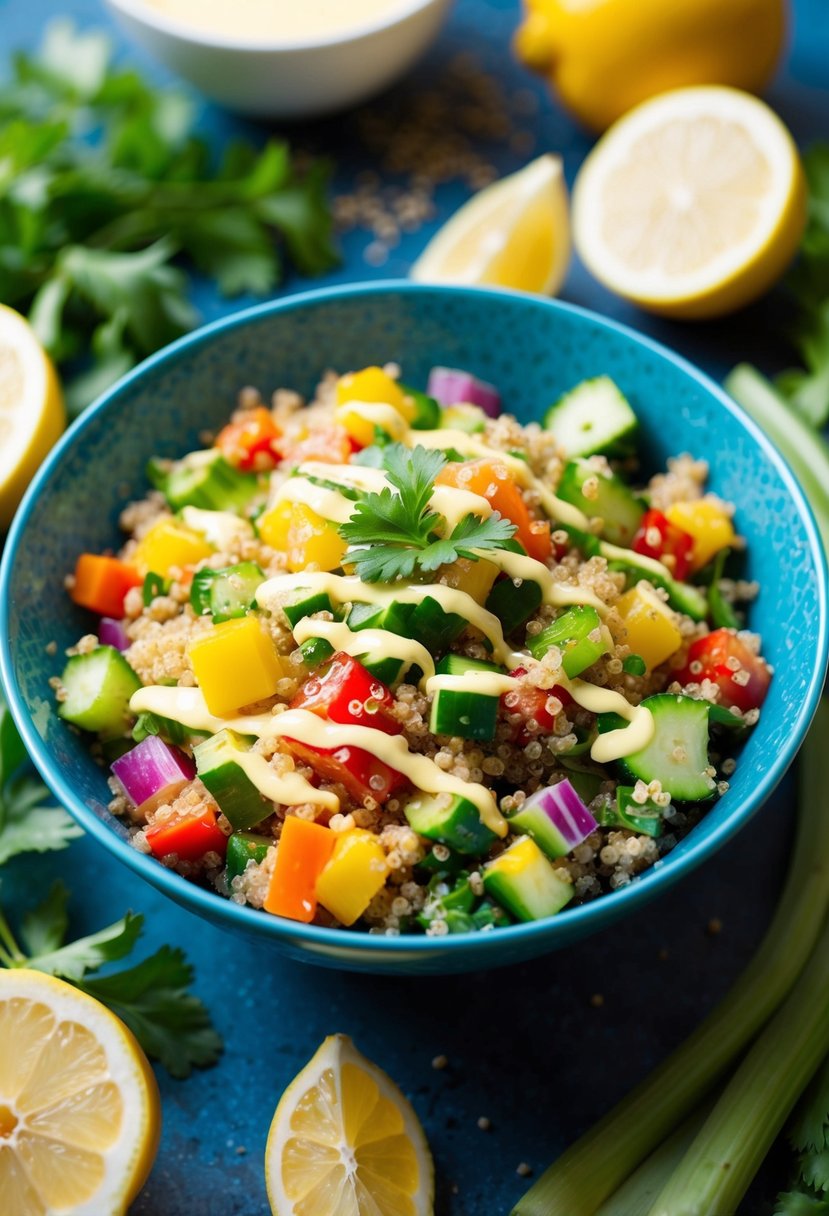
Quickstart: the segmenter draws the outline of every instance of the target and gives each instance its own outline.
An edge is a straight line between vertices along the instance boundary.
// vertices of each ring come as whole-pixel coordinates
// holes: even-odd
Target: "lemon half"
[[[592,273],[613,291],[648,310],[680,318],[707,318],[731,312],[761,295],[778,279],[797,249],[806,220],[805,182],[797,150],[787,128],[765,103],[739,90],[714,86],[672,90],[640,105],[612,126],[585,160],[573,190],[573,219],[575,247]]]
[[[56,372],[27,321],[13,309],[0,305],[0,532],[7,528],[26,487],[44,458],[61,434],[66,422],[63,400]]]
[[[357,1051],[349,1038],[342,1034],[327,1037],[316,1054],[286,1089],[275,1111],[266,1148],[266,1184],[274,1216],[433,1216],[434,1171],[428,1145],[413,1109],[389,1077]]]
[[[484,188],[459,209],[435,235],[411,270],[411,277],[418,282],[500,286],[534,293],[555,294],[564,279],[571,253],[567,192],[560,158],[549,154],[537,158],[523,169]]]
[[[81,1216],[121,1216],[144,1183],[156,1155],[160,1128],[159,1096],[155,1078],[140,1047],[126,1027],[101,1004],[67,984],[34,970],[0,970],[0,1211],[6,1216],[50,1216],[58,1212]]]

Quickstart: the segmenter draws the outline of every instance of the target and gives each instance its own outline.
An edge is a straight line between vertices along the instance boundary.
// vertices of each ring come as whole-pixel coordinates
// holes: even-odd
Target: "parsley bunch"
[[[79,372],[69,389],[70,411],[80,410],[137,361],[190,329],[198,319],[186,296],[187,279],[173,260],[182,254],[226,294],[270,292],[283,276],[283,252],[302,274],[321,273],[335,262],[325,190],[328,169],[318,161],[299,168],[285,141],[272,140],[261,150],[241,141],[230,145],[215,167],[206,140],[192,133],[193,111],[186,94],[150,87],[136,72],[111,66],[111,45],[101,32],[77,33],[67,20],[50,24],[37,56],[15,55],[10,80],[0,88],[0,301],[28,313],[41,341],[59,364]]]
[[[778,1196],[775,1216],[829,1216],[829,1060],[827,1060],[801,1100],[789,1133],[789,1140],[797,1155],[796,1174],[790,1190]]]
[[[146,1053],[157,1060],[175,1077],[187,1077],[194,1066],[205,1067],[215,1063],[223,1047],[204,1004],[188,990],[194,975],[182,951],[165,946],[134,966],[100,976],[94,974],[106,965],[126,958],[135,947],[143,926],[143,917],[130,913],[97,933],[67,942],[69,892],[58,882],[40,905],[23,917],[16,936],[0,908],[0,967],[33,968],[62,978],[108,1006],[132,1031]],[[25,769],[26,751],[7,708],[0,695],[0,865],[18,853],[62,849],[82,833],[62,808],[47,804],[47,787]]]
[[[477,550],[506,548],[516,530],[514,524],[495,513],[484,520],[471,513],[463,517],[447,536],[445,518],[430,508],[429,504],[435,480],[446,463],[445,454],[418,446],[411,450],[396,442],[383,449],[383,464],[390,487],[360,496],[351,519],[339,527],[340,534],[349,544],[345,560],[354,565],[357,574],[365,582],[389,582],[412,577],[416,570],[430,572],[461,557],[478,560]]]

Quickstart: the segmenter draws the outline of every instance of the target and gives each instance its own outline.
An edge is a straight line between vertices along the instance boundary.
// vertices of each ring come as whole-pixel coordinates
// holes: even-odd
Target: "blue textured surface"
[[[86,838],[58,857],[22,859],[3,872],[3,900],[14,912],[26,907],[59,875],[73,887],[73,931],[90,932],[131,908],[147,913],[146,951],[168,941],[185,945],[198,973],[198,986],[229,1046],[221,1065],[180,1084],[159,1073],[166,1122],[159,1159],[132,1216],[266,1216],[261,1159],[270,1115],[280,1091],[328,1032],[345,1030],[412,1095],[432,1145],[438,1170],[438,1216],[490,1216],[506,1213],[528,1184],[514,1172],[522,1160],[538,1171],[661,1059],[719,999],[748,960],[767,923],[782,877],[790,832],[793,784],[789,778],[747,829],[693,877],[618,927],[549,957],[505,972],[407,981],[337,973],[301,966],[215,929],[172,905]],[[445,65],[459,52],[469,52],[497,77],[509,98],[519,91],[538,97],[539,111],[524,122],[536,149],[562,151],[570,182],[590,142],[548,98],[543,87],[511,61],[505,49],[517,21],[518,0],[459,0],[439,44],[410,79],[371,107],[382,114],[426,88],[440,92]],[[724,323],[686,326],[645,316],[604,292],[574,260],[563,291],[566,298],[632,324],[671,345],[719,378],[739,357],[752,359],[773,372],[793,358],[781,335],[789,314],[779,293]],[[794,0],[793,46],[767,96],[802,144],[826,134],[829,121],[829,9],[824,0]],[[0,0],[1,47],[36,44],[48,15],[70,11],[81,23],[109,24],[99,0]],[[306,145],[326,151],[338,161],[337,188],[352,189],[358,173],[373,164],[354,115],[297,132]],[[405,238],[384,267],[373,271],[362,259],[370,235],[350,232],[343,241],[344,264],[327,282],[405,272],[435,225]],[[770,1216],[775,1189],[787,1180],[788,1162],[783,1151],[771,1163],[742,1206],[743,1216]],[[205,108],[201,125],[219,142],[238,132],[261,139],[267,131]],[[524,155],[506,142],[477,146],[504,173],[520,166]],[[468,193],[456,180],[439,188],[434,223],[442,222]],[[197,291],[198,304],[208,320],[234,307],[205,288]],[[150,61],[122,44],[124,58],[152,72]],[[429,1061],[440,1052],[450,1057],[447,1070],[433,1073]],[[724,926],[716,936],[704,932],[712,916]],[[475,1126],[480,1114],[493,1120],[490,1134]]]
[[[32,756],[51,788],[91,834],[164,892],[212,921],[282,945],[295,958],[385,972],[459,971],[522,961],[605,928],[691,871],[751,818],[785,771],[802,738],[822,688],[829,644],[825,561],[809,510],[776,450],[719,388],[671,353],[617,325],[556,301],[494,291],[426,287],[405,283],[325,289],[273,303],[212,325],[162,351],[126,378],[70,429],[45,463],[14,520],[0,574],[0,667],[11,705]],[[737,505],[737,527],[748,543],[745,576],[762,587],[749,622],[766,640],[765,654],[777,672],[759,724],[752,732],[727,793],[667,858],[628,887],[543,922],[463,937],[393,939],[301,925],[238,906],[194,885],[129,847],[125,830],[106,810],[109,794],[104,774],[89,755],[84,741],[49,709],[48,677],[61,673],[64,648],[96,625],[93,617],[67,605],[62,576],[71,572],[77,552],[118,547],[117,517],[124,502],[143,495],[146,463],[153,455],[172,456],[197,446],[200,431],[220,426],[242,384],[256,384],[266,396],[281,385],[311,394],[324,368],[344,369],[389,361],[400,362],[407,382],[423,385],[433,364],[460,366],[499,386],[505,406],[523,422],[539,418],[549,403],[582,379],[606,372],[630,399],[642,426],[643,465],[654,472],[680,451],[711,462],[710,489]],[[45,647],[54,640],[61,653],[52,658]]]

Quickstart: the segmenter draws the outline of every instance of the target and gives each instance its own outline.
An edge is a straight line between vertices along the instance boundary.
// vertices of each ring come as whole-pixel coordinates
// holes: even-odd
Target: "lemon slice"
[[[357,1052],[350,1039],[343,1035],[327,1036],[317,1053],[286,1089],[275,1111],[266,1148],[266,1182],[272,1210],[277,1216],[431,1216],[433,1209],[433,1164],[423,1131],[411,1106],[388,1076]]]
[[[411,277],[418,282],[501,286],[535,293],[555,294],[564,279],[571,253],[567,192],[559,156],[543,155],[520,171],[497,181],[475,195],[437,232],[411,270]]]
[[[62,432],[66,419],[60,386],[53,366],[26,320],[13,309],[0,305],[0,531],[8,527],[17,505],[39,465]]]
[[[641,104],[611,127],[585,160],[573,190],[573,220],[576,249],[593,274],[612,290],[651,311],[682,318],[706,318],[730,312],[760,295],[778,278],[796,251],[806,221],[805,182],[797,151],[788,130],[765,103],[739,90],[713,86],[673,90]]]
[[[6,1216],[121,1216],[144,1182],[157,1152],[160,1120],[157,1084],[140,1047],[125,1026],[101,1004],[61,981],[32,970],[0,971],[0,1211]]]

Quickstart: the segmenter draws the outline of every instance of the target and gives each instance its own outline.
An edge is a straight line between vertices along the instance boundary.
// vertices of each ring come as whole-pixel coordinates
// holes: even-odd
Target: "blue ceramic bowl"
[[[150,359],[115,386],[69,430],[40,471],[12,525],[0,574],[0,673],[15,718],[42,777],[83,828],[102,844],[101,864],[122,861],[182,905],[216,923],[270,941],[297,958],[343,968],[406,973],[455,971],[493,966],[530,958],[600,930],[680,880],[747,824],[782,776],[804,736],[819,697],[827,656],[827,572],[812,516],[786,465],[749,419],[712,382],[667,350],[612,322],[563,304],[519,294],[392,283],[320,290],[255,308],[191,334]],[[62,669],[62,650],[94,625],[89,615],[69,603],[61,584],[79,552],[118,545],[117,516],[124,502],[145,492],[144,467],[150,455],[176,456],[198,445],[199,432],[224,421],[241,386],[253,384],[266,393],[281,385],[309,392],[325,368],[343,369],[399,360],[410,383],[422,383],[433,363],[464,367],[499,386],[507,408],[523,420],[534,419],[557,395],[585,377],[608,372],[629,396],[642,422],[644,461],[653,468],[683,450],[711,462],[711,488],[737,505],[737,522],[748,543],[747,575],[762,585],[750,619],[776,672],[765,709],[742,754],[730,790],[664,862],[624,889],[548,920],[484,934],[443,938],[390,938],[302,925],[234,904],[185,881],[128,846],[124,827],[108,813],[106,775],[91,761],[86,743],[56,717],[47,680]]]

